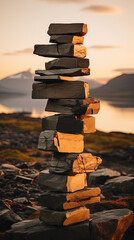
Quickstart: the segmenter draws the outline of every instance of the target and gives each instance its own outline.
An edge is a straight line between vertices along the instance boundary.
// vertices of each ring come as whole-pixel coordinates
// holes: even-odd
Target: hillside
[[[95,96],[96,97],[106,98],[113,99],[113,100],[119,98],[126,98],[133,99],[134,97],[134,74],[123,74],[114,78],[109,81],[104,85],[98,88],[91,90],[91,95]]]
[[[8,93],[13,94],[17,93],[24,94],[31,92],[33,79],[33,74],[32,74],[29,69],[28,71],[20,72],[16,74],[8,76],[8,77],[1,79],[0,84],[0,93],[6,94]]]

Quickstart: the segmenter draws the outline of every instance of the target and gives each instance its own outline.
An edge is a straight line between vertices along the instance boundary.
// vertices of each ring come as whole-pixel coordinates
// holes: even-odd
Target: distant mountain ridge
[[[2,79],[1,81],[0,79],[0,93],[14,93],[27,94],[32,91],[32,86],[34,75],[30,72],[32,71],[28,70],[26,71],[20,72]]]
[[[108,98],[112,99],[117,98],[133,98],[134,100],[134,74],[123,74],[114,78],[109,81],[104,85],[98,88],[91,90],[91,92],[92,96],[104,98]]]

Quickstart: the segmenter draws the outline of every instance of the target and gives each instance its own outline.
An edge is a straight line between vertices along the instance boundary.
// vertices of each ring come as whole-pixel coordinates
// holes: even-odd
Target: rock
[[[45,109],[46,111],[63,113],[68,114],[80,115],[89,114],[97,114],[99,112],[100,108],[100,101],[91,97],[87,98],[89,99],[48,99],[47,104]]]
[[[134,194],[134,177],[126,176],[119,176],[121,177],[114,178],[106,181],[103,187],[102,188],[102,194],[103,192],[104,196],[107,196],[113,193],[116,195],[121,194],[130,194],[130,195]]]
[[[86,34],[88,30],[87,28],[87,24],[81,23],[65,23],[59,24],[55,23],[51,23],[49,26],[48,31],[47,33],[51,36],[52,35],[61,35],[68,34],[66,35],[74,34],[78,36],[82,36]]]
[[[84,146],[84,138],[82,134],[72,134],[62,133],[52,130],[47,130],[40,133],[38,145],[38,149],[46,151],[54,151],[70,153],[78,153],[83,152]]]
[[[89,86],[87,82],[77,81],[62,81],[60,84],[60,89],[59,87],[59,83],[53,83],[49,84],[45,83],[33,83],[32,88],[32,98],[35,99],[46,99],[50,98],[59,99],[67,99],[65,98],[72,99],[77,99],[75,98],[82,99],[87,99],[89,96]]]
[[[31,183],[32,182],[32,178],[30,178],[23,176],[17,175],[16,177],[16,181],[26,184],[24,183]]]
[[[51,69],[68,68],[88,68],[89,64],[89,59],[75,58],[64,58],[66,57],[62,58],[55,59],[51,61],[45,63],[45,66],[47,70]]]
[[[100,198],[99,196],[100,192],[100,188],[85,188],[84,190],[80,190],[72,193],[63,193],[49,192],[43,193],[40,197],[39,202],[40,200],[41,205],[51,209],[58,210],[63,210],[70,209],[78,207],[87,205],[88,204],[92,204],[98,202],[100,202]]]
[[[79,174],[74,175],[74,176],[54,174],[50,174],[48,170],[44,170],[40,172],[38,181],[41,186],[47,190],[58,192],[74,192],[83,189],[87,186],[86,174],[85,173]]]
[[[40,220],[44,222],[49,225],[66,226],[76,223],[84,221],[88,219],[89,219],[90,215],[89,209],[88,209],[85,207],[79,207],[81,208],[77,208],[69,210],[63,211],[59,211],[51,210],[47,208],[42,208],[40,212]]]
[[[97,186],[95,185],[98,185],[99,186],[104,184],[107,179],[108,181],[108,179],[117,177],[121,175],[120,172],[107,168],[101,168],[103,169],[99,169],[92,173],[88,174],[88,186],[93,185]]]
[[[53,239],[62,240],[67,240],[71,239],[76,240],[85,240],[90,239],[89,234],[89,221],[87,221],[70,226],[66,227],[63,227],[49,226],[45,224],[38,219],[33,219],[35,220],[28,220],[22,221],[16,224],[13,224],[10,230],[5,233],[5,237],[4,240],[17,240],[21,238],[21,239],[26,240],[43,240],[41,239],[48,240],[55,240]]]
[[[11,225],[22,220],[19,216],[12,211],[8,209],[3,209],[5,210],[0,211],[0,231],[3,232],[8,229],[9,229]]]
[[[58,153],[54,153],[54,155],[51,161],[49,170],[50,170],[51,173],[63,174],[67,174],[87,172],[94,172],[101,163],[102,162],[101,158],[100,158],[89,153],[71,154]]]
[[[21,170],[17,167],[11,164],[3,164],[1,165],[2,169],[9,169],[18,171]]]
[[[133,212],[127,209],[113,209],[111,210],[98,212],[90,215],[92,220],[90,223],[91,237],[92,240],[121,240],[125,231],[130,227],[133,221]]]
[[[28,204],[29,202],[27,198],[26,197],[22,197],[20,198],[14,198],[13,201],[16,202],[24,204]]]

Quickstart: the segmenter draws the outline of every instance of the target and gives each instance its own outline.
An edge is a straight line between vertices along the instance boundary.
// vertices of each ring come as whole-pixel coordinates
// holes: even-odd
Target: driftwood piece
[[[72,68],[88,68],[89,66],[89,59],[85,58],[87,59],[79,58],[63,58],[65,57],[61,58],[55,59],[51,61],[45,63],[45,66],[47,70],[54,69],[58,69],[63,68],[61,69]]]
[[[100,196],[99,198],[100,192],[101,194],[100,188],[88,188],[86,189],[77,191],[73,193],[63,193],[49,192],[43,193],[40,197],[40,203],[41,205],[51,209],[58,210],[72,209],[73,208],[82,206],[95,203],[98,202],[100,202]]]
[[[48,75],[50,76],[46,75],[48,76],[36,76],[34,77],[34,81],[37,81],[49,84],[50,82],[50,84],[53,83],[60,83],[62,81],[76,81],[75,78],[66,76],[54,75]]]
[[[39,219],[49,225],[67,226],[72,224],[84,221],[88,219],[89,219],[90,215],[89,209],[85,207],[81,207],[71,210],[61,211],[57,211],[51,210],[47,208],[43,208],[41,209]]]
[[[57,45],[57,44],[46,45],[40,44],[42,45],[35,45],[34,47],[34,51],[33,53],[40,56],[47,57],[70,57],[85,58],[86,56],[86,47],[82,46],[78,44],[73,44],[70,43],[66,44],[61,44]]]
[[[100,108],[100,101],[96,99],[92,98],[87,98],[89,99],[48,99],[47,104],[45,110],[47,111],[54,112],[58,112],[64,114],[85,115],[83,114],[97,114],[99,112]]]
[[[95,118],[90,116],[87,116],[83,115],[79,117],[79,118],[74,115],[67,115],[57,114],[55,115],[43,118],[42,121],[42,127],[43,131],[48,130],[57,130],[58,132],[69,133],[94,133],[95,131]]]
[[[61,24],[57,23],[52,23],[49,25],[48,32],[46,32],[50,35],[56,35],[69,34],[73,34],[78,36],[82,36],[86,34],[88,30],[87,28],[87,24],[81,23],[59,23]]]
[[[42,76],[46,75],[47,76],[55,75],[68,76],[81,76],[90,75],[90,69],[88,68],[72,68],[70,69],[61,69],[45,70],[36,70],[35,73],[40,75]]]
[[[85,173],[73,175],[73,176],[66,175],[52,174],[47,170],[44,170],[40,172],[38,182],[40,186],[44,189],[49,191],[60,192],[74,192],[85,188],[86,187],[87,187],[87,177]]]
[[[33,87],[32,96],[33,99],[44,99],[51,98],[58,99],[62,98],[63,100],[64,98],[77,99],[75,98],[81,99],[88,98],[89,94],[89,87],[88,83],[80,81],[68,82],[70,81],[64,81],[60,83],[45,84],[47,83],[33,83]]]
[[[51,130],[47,130],[42,132],[41,131],[39,138],[38,145],[38,149],[46,151],[55,151],[67,153],[79,153],[83,152],[84,146],[84,138],[82,134],[72,134],[62,133],[55,131]]]
[[[102,161],[100,157],[94,156],[93,155],[89,153],[71,154],[58,153],[54,153],[54,155],[51,161],[50,166],[50,171],[51,173],[64,174],[73,174],[86,172],[84,173],[93,172],[98,168]]]
[[[68,43],[79,44],[83,44],[84,40],[84,37],[72,35],[52,35],[50,38],[50,42],[53,43]]]

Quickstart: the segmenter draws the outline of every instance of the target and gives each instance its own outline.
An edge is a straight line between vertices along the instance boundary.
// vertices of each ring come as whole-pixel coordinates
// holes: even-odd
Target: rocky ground
[[[50,152],[46,153],[37,150],[37,145],[39,133],[41,130],[41,119],[35,119],[24,113],[15,113],[13,114],[1,114],[0,117],[0,195],[0,239],[4,239],[5,231],[9,229],[12,224],[26,220],[34,219],[38,218],[40,209],[40,195],[43,193],[38,184],[38,179],[39,171],[49,167],[51,156]],[[97,131],[96,134],[85,136],[85,140],[86,152],[90,152],[103,158],[103,162],[97,171],[88,175],[88,184],[91,186],[101,186],[102,193],[101,196],[101,203],[90,205],[91,213],[95,218],[95,222],[99,221],[99,212],[103,211],[104,219],[106,218],[108,222],[113,221],[107,217],[107,210],[120,209],[127,209],[134,211],[134,134],[114,133],[105,133]],[[132,216],[130,212],[124,213],[128,216],[129,214],[129,221],[128,229],[122,237],[124,239],[133,239],[134,233],[134,228],[131,224]],[[115,217],[115,213],[111,212],[110,216],[113,220],[113,214],[117,224],[118,220]],[[98,212],[98,219],[96,220],[95,212]],[[91,227],[94,223],[92,220]],[[106,224],[104,224],[104,232]],[[116,240],[120,238],[112,238]],[[109,237],[108,240],[113,239]],[[38,224],[34,222],[35,225]]]

